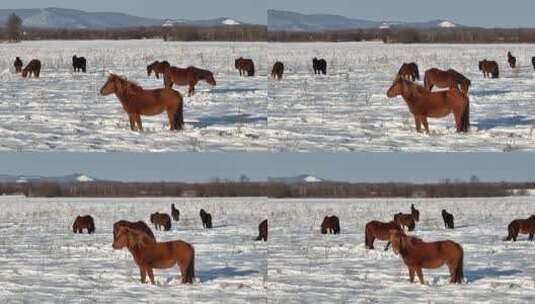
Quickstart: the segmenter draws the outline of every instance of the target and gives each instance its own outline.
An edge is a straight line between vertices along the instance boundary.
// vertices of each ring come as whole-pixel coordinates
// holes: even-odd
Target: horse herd
[[[410,282],[414,282],[415,274],[421,283],[424,284],[422,269],[435,269],[447,264],[450,274],[450,283],[462,283],[464,275],[463,270],[464,251],[461,245],[450,240],[431,242],[425,242],[419,238],[407,235],[404,230],[413,231],[420,220],[420,211],[412,204],[410,213],[398,213],[394,215],[393,220],[386,222],[374,220],[367,223],[364,230],[365,246],[368,250],[373,250],[375,240],[387,241],[385,252],[391,245],[395,254],[401,256],[409,271]],[[194,270],[195,251],[192,245],[180,240],[158,242],[149,226],[143,221],[132,222],[121,220],[113,224],[113,242],[112,247],[117,250],[127,248],[131,254],[140,271],[141,282],[145,283],[148,274],[151,283],[155,285],[153,269],[164,269],[173,267],[177,265],[181,273],[182,283],[192,283],[195,275]],[[507,226],[508,234],[504,241],[517,241],[518,234],[529,234],[529,240],[533,241],[535,233],[535,214],[526,219],[515,219]],[[171,217],[166,213],[155,212],[150,215],[150,221],[156,230],[171,231],[172,220],[176,222],[180,222],[180,212],[172,203],[171,208]],[[72,227],[73,233],[83,233],[84,228],[90,234],[95,233],[95,225],[93,217],[89,215],[76,217]],[[335,216],[325,216],[320,226],[320,234],[339,234],[341,230],[339,218]],[[266,242],[268,238],[268,219],[264,219],[258,226],[258,236],[253,240]],[[212,229],[212,215],[201,208],[199,214],[204,229]],[[443,209],[441,213],[446,229],[454,229],[454,216]]]

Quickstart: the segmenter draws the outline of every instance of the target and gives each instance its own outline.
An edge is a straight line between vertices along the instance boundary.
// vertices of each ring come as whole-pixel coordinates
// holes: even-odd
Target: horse
[[[326,75],[327,71],[327,63],[325,59],[318,59],[315,57],[312,59],[313,65],[314,74],[321,74]]]
[[[72,58],[72,64],[74,72],[78,72],[83,71],[81,72],[86,73],[86,67],[87,63],[86,58],[82,57],[77,57],[75,54]]]
[[[417,64],[413,62],[409,63],[403,63],[398,72],[398,75],[403,78],[407,80],[415,81],[420,79],[419,69]]]
[[[394,253],[401,256],[409,271],[410,282],[414,283],[415,272],[421,284],[424,284],[422,269],[435,269],[447,264],[450,274],[450,283],[456,283],[461,284],[464,276],[463,269],[464,252],[462,247],[458,243],[448,240],[433,242],[425,242],[418,238],[405,235],[402,231],[392,230],[390,234],[390,239]]]
[[[432,91],[432,88],[435,86],[439,88],[451,88],[456,87],[461,90],[464,94],[468,94],[469,88],[471,84],[470,80],[460,73],[452,69],[445,71],[435,68],[433,68],[426,71],[424,77],[424,86],[427,90]]]
[[[515,56],[512,55],[510,51],[507,54],[509,66],[513,69],[516,68],[516,61],[517,61]]]
[[[415,227],[415,220],[412,214],[404,214],[400,212],[394,215],[394,222],[395,222],[402,227],[406,227],[409,231],[414,231]]]
[[[242,57],[235,59],[235,68],[239,70],[240,76],[246,76],[244,75],[250,76],[254,76],[255,74],[255,70],[254,63],[252,59],[246,59]]]
[[[153,269],[163,269],[170,268],[177,265],[181,273],[181,283],[193,283],[194,276],[194,260],[195,254],[193,246],[183,241],[179,240],[163,242],[158,242],[138,230],[132,229],[124,226],[118,228],[117,233],[112,245],[113,249],[118,250],[127,247],[132,255],[135,262],[138,266],[140,271],[141,282],[145,284],[147,273],[152,284],[155,285]]]
[[[489,78],[491,75],[493,79],[499,78],[499,67],[497,62],[495,61],[489,61],[485,59],[485,60],[479,62],[479,70],[483,72],[484,79],[485,78]]]
[[[174,204],[172,204],[171,207],[171,214],[173,218],[174,221],[179,221],[180,215],[180,213],[178,209],[176,209]]]
[[[174,90],[167,88],[160,89],[146,90],[134,83],[114,74],[110,74],[106,82],[101,89],[99,94],[106,96],[114,93],[121,103],[130,120],[130,127],[132,131],[136,131],[136,125],[138,130],[142,132],[143,130],[141,119],[141,115],[156,115],[166,111],[168,115],[170,130],[181,130],[184,124],[183,115],[183,100],[181,94]]]
[[[454,229],[454,216],[446,211],[444,208],[441,213],[444,223],[446,229]]]
[[[215,86],[216,82],[214,78],[213,73],[209,71],[191,66],[185,69],[174,67],[168,68],[164,74],[164,86],[167,88],[172,88],[174,84],[181,86],[189,85],[188,96],[192,96],[195,92],[195,85],[201,80],[205,80],[209,85]]]
[[[421,132],[422,123],[426,132],[429,133],[428,121],[427,120],[428,117],[437,118],[441,118],[453,113],[455,120],[457,132],[468,132],[470,123],[469,120],[469,100],[468,96],[460,91],[456,88],[451,88],[447,91],[431,92],[421,86],[397,76],[392,85],[387,92],[387,97],[392,98],[401,95],[405,101],[412,115],[414,116],[417,132]]]
[[[21,59],[18,57],[17,56],[14,62],[14,67],[17,74],[22,72],[23,63]]]
[[[519,233],[522,234],[529,234],[529,241],[533,241],[535,233],[535,215],[531,215],[528,219],[516,219],[511,222],[508,226],[508,235],[505,240],[507,241],[512,240],[516,242]]]
[[[390,245],[390,231],[394,230],[401,231],[403,230],[397,223],[392,221],[387,223],[378,221],[370,221],[365,226],[365,248],[373,250],[374,248],[374,243],[375,239],[384,241],[388,241],[383,251],[387,251]]]
[[[208,213],[203,209],[200,210],[200,215],[202,223],[204,228],[211,229],[212,227],[212,217],[210,213]]]
[[[33,73],[34,78],[39,78],[41,69],[41,63],[39,60],[35,59],[32,59],[28,64],[22,71],[22,77],[26,78],[27,77],[31,77]]]
[[[535,57],[532,57],[532,63],[534,70],[535,68]]]
[[[161,230],[162,226],[164,230],[165,231],[170,231],[171,229],[171,219],[169,215],[168,214],[156,212],[150,215],[150,220],[152,224],[154,224],[156,230]]]
[[[339,234],[340,232],[340,227],[339,218],[336,216],[325,216],[320,228],[321,234],[328,234],[326,233],[333,234]]]
[[[284,71],[284,65],[282,62],[278,61],[273,65],[271,76],[272,74],[272,76],[273,79],[282,80],[282,78]]]
[[[414,204],[411,204],[411,214],[413,218],[416,222],[418,222],[420,218],[420,214],[419,210],[415,208]]]
[[[258,227],[259,233],[258,237],[254,240],[257,241],[263,240],[265,242],[267,241],[268,237],[268,220],[266,219],[260,223]]]
[[[143,221],[131,222],[125,220],[121,220],[113,224],[113,234],[114,240],[117,236],[117,234],[120,227],[126,227],[130,229],[145,233],[148,237],[154,240],[156,240],[156,239],[152,231],[148,225],[144,222]]]
[[[91,234],[95,232],[95,226],[93,218],[90,215],[80,216],[81,215],[77,216],[72,226],[73,232],[74,233],[78,233],[82,234],[83,233],[83,229],[87,229],[88,234]]]
[[[149,78],[154,70],[154,73],[157,79],[159,79],[160,74],[164,74],[166,70],[170,68],[171,66],[168,61],[154,61],[154,62],[148,65],[147,68],[147,74]]]

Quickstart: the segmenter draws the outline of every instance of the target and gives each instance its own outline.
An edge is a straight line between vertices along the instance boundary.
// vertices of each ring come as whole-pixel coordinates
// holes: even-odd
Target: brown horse
[[[113,224],[113,235],[114,239],[116,239],[118,231],[120,227],[124,227],[144,233],[150,238],[154,240],[156,240],[156,239],[153,233],[148,225],[144,222],[143,221],[131,222],[125,220],[121,220]]]
[[[451,89],[447,91],[431,92],[421,86],[397,76],[392,85],[387,92],[387,97],[392,98],[401,95],[405,101],[411,113],[414,117],[417,131],[420,132],[422,123],[426,132],[429,133],[429,130],[427,118],[441,118],[453,113],[455,120],[457,132],[468,132],[469,126],[469,100],[468,96],[464,94],[456,88]]]
[[[325,216],[320,228],[321,234],[328,234],[326,233],[333,234],[339,234],[340,232],[340,227],[339,218],[336,216]]]
[[[412,81],[419,80],[420,78],[419,69],[417,64],[413,62],[409,63],[403,63],[398,72],[398,75],[404,79]]]
[[[150,219],[151,223],[154,224],[156,230],[161,230],[162,226],[165,231],[170,231],[171,227],[171,219],[169,215],[168,214],[156,212],[156,213],[151,214]]]
[[[273,79],[282,80],[282,78],[284,71],[284,64],[281,62],[277,61],[273,66],[271,75]]]
[[[168,115],[170,130],[178,130],[182,129],[184,123],[183,118],[183,100],[181,94],[174,90],[166,88],[150,90],[146,90],[134,83],[114,74],[110,74],[106,82],[100,91],[101,95],[106,96],[114,93],[121,103],[125,111],[129,117],[131,130],[135,132],[137,124],[137,130],[143,131],[141,119],[141,115],[156,115],[166,111]]]
[[[171,207],[171,214],[173,218],[174,221],[179,221],[180,215],[180,214],[179,210],[175,208],[175,204],[172,204]]]
[[[14,65],[16,73],[21,73],[22,71],[23,64],[22,60],[18,57],[17,56],[14,62]]]
[[[241,57],[235,60],[235,68],[239,70],[240,76],[254,76],[255,74],[255,70],[254,63],[252,59],[246,59],[242,57]]]
[[[420,218],[420,214],[419,210],[415,208],[414,204],[411,204],[411,214],[413,218],[416,222],[418,222]]]
[[[516,61],[517,61],[515,56],[512,55],[510,51],[507,54],[509,66],[513,69],[516,68]]]
[[[415,227],[415,220],[412,214],[408,214],[398,213],[394,215],[394,222],[395,222],[402,227],[406,227],[409,231],[414,231]]]
[[[268,220],[266,219],[260,223],[258,227],[259,233],[258,237],[254,240],[258,241],[262,240],[265,242],[267,241],[268,237]]]
[[[76,233],[83,233],[83,229],[87,229],[88,234],[91,234],[95,232],[95,226],[93,218],[89,215],[84,215],[86,216],[77,216],[72,226],[73,232]]]
[[[41,63],[39,60],[35,59],[32,59],[28,64],[22,71],[22,77],[26,78],[27,77],[31,77],[33,73],[34,78],[39,78],[41,69]]]
[[[439,88],[451,88],[456,87],[461,90],[464,94],[468,94],[469,88],[471,84],[470,80],[460,73],[452,69],[445,71],[435,68],[433,68],[426,71],[424,77],[424,87],[430,91],[435,86]]]
[[[174,67],[169,67],[164,74],[164,84],[166,88],[172,88],[174,84],[181,86],[189,86],[188,96],[192,96],[195,92],[195,87],[197,83],[201,80],[206,81],[209,85],[215,86],[216,82],[212,72],[194,67],[191,66],[185,69]]]
[[[499,67],[497,62],[495,61],[489,61],[485,59],[485,60],[479,62],[479,70],[483,72],[484,78],[490,78],[490,76],[493,78],[499,78]]]
[[[194,248],[189,244],[183,241],[179,240],[164,242],[157,242],[144,233],[137,230],[126,227],[119,227],[113,242],[112,247],[116,249],[128,248],[140,270],[141,282],[145,284],[147,273],[152,284],[155,284],[154,278],[153,269],[165,269],[178,265],[181,273],[181,279],[182,283],[193,283],[194,276]]]
[[[441,213],[444,223],[446,229],[454,229],[454,216],[446,211],[444,208]]]
[[[402,231],[402,228],[396,223],[392,221],[387,223],[378,221],[371,221],[366,224],[365,229],[365,244],[366,248],[370,249],[374,249],[374,243],[375,239],[384,241],[388,241],[384,249],[386,252],[390,244],[390,234],[391,230]]]
[[[164,74],[166,70],[170,68],[170,65],[168,61],[154,61],[154,62],[147,66],[147,75],[150,77],[153,71],[157,79],[159,79],[160,74]]]
[[[519,233],[522,234],[528,234],[529,236],[528,240],[533,241],[535,233],[535,214],[526,219],[516,219],[511,222],[508,226],[508,235],[506,239],[504,239],[508,241],[512,239],[512,240],[516,242]]]
[[[414,276],[417,275],[421,284],[424,284],[422,269],[432,269],[439,268],[446,263],[450,272],[450,283],[462,283],[463,277],[463,260],[464,254],[463,249],[459,244],[449,240],[434,242],[425,242],[418,238],[405,235],[402,231],[393,230],[390,235],[390,239],[395,255],[400,254],[409,271],[410,282],[414,282]]]
[[[210,213],[208,213],[203,209],[200,210],[200,215],[202,223],[204,228],[211,229],[212,227],[212,217]]]

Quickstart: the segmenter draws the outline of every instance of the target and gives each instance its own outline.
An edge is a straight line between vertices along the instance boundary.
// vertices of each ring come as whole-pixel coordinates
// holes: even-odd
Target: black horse
[[[87,62],[85,58],[83,57],[77,57],[75,54],[72,58],[72,63],[74,71],[74,72],[78,72],[82,71],[82,72],[86,73],[86,68]]]
[[[264,242],[267,241],[268,237],[268,220],[266,219],[260,223],[258,227],[259,233],[258,237],[254,240],[258,241],[263,240]]]
[[[317,59],[315,56],[312,61],[313,61],[313,65],[314,73],[317,74],[321,74],[326,75],[327,71],[327,63],[325,59]]]
[[[211,229],[212,227],[212,217],[210,213],[208,213],[203,209],[200,210],[200,215],[203,225],[204,228]]]
[[[442,215],[446,230],[447,229],[454,229],[454,216],[443,209],[442,211]]]
[[[14,62],[14,68],[15,66],[16,73],[21,73],[22,71],[23,64],[22,60],[18,57],[17,56]]]
[[[532,57],[532,63],[534,70],[535,68],[535,57]]]

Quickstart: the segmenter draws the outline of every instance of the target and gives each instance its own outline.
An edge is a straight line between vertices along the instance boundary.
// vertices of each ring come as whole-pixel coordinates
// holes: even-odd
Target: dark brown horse
[[[175,204],[172,204],[171,207],[171,214],[173,218],[174,221],[179,221],[180,215],[180,214],[179,210],[175,208]]]
[[[495,78],[499,78],[499,67],[497,62],[495,61],[489,61],[485,59],[485,60],[479,62],[479,70],[483,72],[484,78],[491,78],[489,77]]]
[[[203,209],[200,210],[200,215],[202,223],[204,228],[211,229],[212,227],[212,217],[210,213],[208,213]]]
[[[532,57],[532,65],[535,70],[535,57]]]
[[[77,57],[75,54],[72,58],[72,64],[74,72],[80,72],[86,73],[87,69],[87,61],[85,57]]]
[[[33,73],[33,76],[35,78],[39,78],[41,69],[41,63],[39,60],[35,59],[32,59],[28,64],[22,71],[22,77],[26,78],[27,77],[31,77]]]
[[[159,79],[160,74],[164,74],[166,70],[170,68],[171,67],[168,61],[154,61],[154,62],[147,66],[147,75],[150,77],[153,71],[157,79]]]
[[[254,240],[258,241],[262,240],[265,242],[267,241],[268,237],[268,220],[266,219],[260,223],[258,227],[259,233],[258,237]]]
[[[507,54],[509,66],[513,69],[516,68],[516,61],[517,63],[516,57],[512,55],[510,51]]]
[[[252,59],[246,59],[242,57],[241,57],[235,60],[235,68],[239,70],[240,76],[244,75],[249,76],[254,76],[255,74],[255,68],[254,63]]]
[[[365,229],[365,244],[366,248],[370,249],[374,249],[374,243],[375,239],[384,241],[388,241],[384,249],[386,252],[390,244],[390,234],[391,230],[395,230],[402,231],[402,228],[396,223],[392,221],[387,223],[378,221],[371,221],[366,224]]]
[[[271,75],[273,79],[282,80],[282,78],[284,71],[284,64],[281,62],[277,61],[273,66]]]
[[[154,240],[156,240],[156,239],[152,231],[148,225],[144,222],[143,221],[131,222],[125,220],[121,220],[113,224],[113,236],[115,240],[117,235],[119,227],[124,227],[139,231],[146,234],[149,237]]]
[[[446,229],[454,229],[454,216],[446,211],[444,208],[441,213],[444,223]]]
[[[144,233],[137,230],[126,227],[119,227],[115,238],[112,245],[113,249],[121,249],[127,246],[140,270],[141,282],[145,284],[147,273],[152,284],[155,284],[154,278],[153,269],[163,269],[170,268],[177,265],[181,273],[181,279],[182,283],[193,283],[194,276],[194,258],[195,254],[194,249],[191,245],[183,241],[179,240],[164,242],[157,242]]]
[[[106,96],[114,93],[120,101],[125,111],[129,117],[131,130],[135,132],[137,124],[137,130],[143,131],[141,119],[141,115],[156,115],[166,111],[168,116],[170,130],[178,130],[182,129],[184,123],[183,118],[183,100],[181,94],[174,90],[166,88],[150,90],[146,90],[134,83],[114,74],[110,74],[106,82],[100,91],[101,95]]]
[[[201,80],[206,81],[209,85],[215,86],[216,82],[213,76],[213,73],[207,70],[200,69],[191,66],[185,69],[174,67],[169,67],[164,74],[164,84],[166,88],[172,88],[174,84],[181,86],[189,86],[188,96],[192,96],[195,92],[195,87],[197,83]]]
[[[86,216],[77,216],[72,226],[73,232],[76,233],[83,233],[83,229],[87,229],[88,234],[91,234],[95,232],[95,226],[93,218],[89,215],[84,215]]]
[[[171,227],[171,219],[169,215],[168,214],[156,212],[156,213],[151,214],[150,219],[151,223],[154,224],[156,230],[161,230],[162,226],[165,231],[170,231]]]
[[[414,231],[415,227],[415,220],[412,214],[408,214],[398,213],[394,215],[394,222],[395,222],[402,227],[406,227],[409,231]]]
[[[321,74],[326,75],[327,71],[327,63],[325,59],[317,59],[315,56],[312,60],[313,62],[313,66],[314,74]]]
[[[423,274],[422,269],[432,269],[439,268],[446,264],[450,272],[450,283],[462,283],[463,277],[463,264],[464,254],[463,249],[459,244],[449,240],[434,242],[425,242],[418,238],[405,235],[403,232],[392,230],[390,236],[390,240],[395,254],[400,254],[409,271],[410,282],[414,282],[414,278],[416,273],[421,284],[424,284]]]
[[[469,88],[471,84],[470,80],[460,73],[452,69],[445,71],[435,68],[433,68],[426,71],[424,77],[424,87],[430,91],[435,86],[439,88],[451,88],[456,87],[461,90],[464,94],[468,94]]]
[[[403,63],[398,72],[398,75],[404,79],[412,81],[419,80],[420,78],[419,69],[417,64],[413,62],[409,63]]]
[[[22,60],[18,57],[17,56],[14,62],[14,65],[16,73],[21,73],[22,71],[23,64]]]
[[[339,234],[340,232],[340,227],[339,218],[336,216],[325,216],[320,228],[320,232],[323,234],[328,234],[326,233],[333,234]]]
[[[419,210],[415,208],[414,204],[411,204],[411,214],[415,221],[418,222],[420,218],[420,214]]]
[[[526,219],[516,219],[511,222],[508,226],[508,235],[506,239],[507,241],[512,240],[516,242],[518,234],[529,234],[528,240],[533,241],[535,233],[535,214]]]
[[[417,131],[420,132],[422,123],[426,132],[429,133],[429,130],[427,118],[441,118],[453,113],[455,120],[457,132],[468,132],[470,123],[469,120],[469,97],[455,88],[445,91],[435,92],[431,92],[421,86],[397,76],[392,85],[387,92],[387,97],[392,98],[398,96],[402,96],[406,103],[411,113],[414,117]]]

